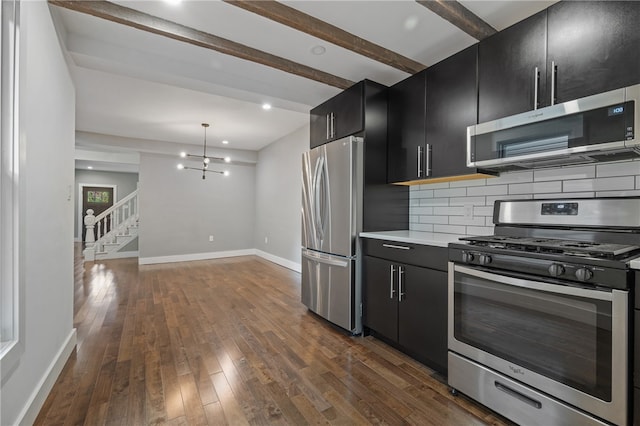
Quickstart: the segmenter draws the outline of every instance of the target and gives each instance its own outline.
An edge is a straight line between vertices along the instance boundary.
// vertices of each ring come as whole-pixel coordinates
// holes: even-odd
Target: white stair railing
[[[128,235],[130,227],[138,223],[138,189],[131,193],[97,216],[94,216],[92,209],[88,209],[84,218],[84,224],[86,229],[85,246],[83,253],[86,260],[95,260],[95,253],[104,251],[105,244],[116,243],[117,236]]]

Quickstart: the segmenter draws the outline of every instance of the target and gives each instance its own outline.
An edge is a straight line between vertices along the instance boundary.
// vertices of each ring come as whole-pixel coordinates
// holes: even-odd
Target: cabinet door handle
[[[395,292],[394,287],[394,274],[396,269],[394,265],[390,265],[390,299],[393,299],[394,297]]]
[[[539,92],[539,81],[540,77],[539,68],[535,66],[534,75],[534,110],[537,110],[539,106],[538,100]]]
[[[418,146],[417,149],[417,178],[422,177],[422,155],[423,155],[421,146]]]
[[[425,165],[425,177],[430,177],[431,175],[431,152],[432,148],[431,144],[426,144],[425,154],[426,158]]]
[[[383,247],[388,248],[404,250],[410,250],[411,248],[412,247],[396,245],[392,244],[382,244]]]
[[[330,138],[330,122],[329,115],[331,114],[326,114],[325,118],[326,124],[326,140],[329,140]]]
[[[334,138],[336,133],[335,130],[335,114],[333,113],[330,114],[331,126],[331,138]]]
[[[402,266],[398,266],[398,280],[399,296],[398,301],[402,301],[405,294],[403,286],[403,281],[404,269]]]
[[[553,62],[552,60],[551,66],[552,70],[551,79],[551,105],[555,105],[557,98],[556,100],[556,95],[557,73],[557,67],[554,60]]]

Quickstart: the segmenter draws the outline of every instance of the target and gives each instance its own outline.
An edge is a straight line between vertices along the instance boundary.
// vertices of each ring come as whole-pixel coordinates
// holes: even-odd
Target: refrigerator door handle
[[[319,157],[316,161],[313,180],[313,189],[312,191],[313,195],[312,199],[313,209],[313,215],[314,233],[317,239],[321,241],[323,239],[323,235],[322,226],[320,220],[320,208],[319,204],[320,194],[320,174],[323,167],[324,157]]]
[[[349,260],[344,260],[336,258],[336,257],[313,252],[305,249],[302,249],[302,256],[308,259],[332,266],[345,267],[349,267]]]

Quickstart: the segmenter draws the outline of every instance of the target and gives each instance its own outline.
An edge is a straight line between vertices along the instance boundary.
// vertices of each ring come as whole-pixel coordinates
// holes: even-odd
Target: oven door
[[[450,350],[534,388],[606,420],[619,424],[626,424],[627,415],[628,333],[628,292],[617,290],[597,290],[512,277],[449,263],[449,303],[448,344]]]

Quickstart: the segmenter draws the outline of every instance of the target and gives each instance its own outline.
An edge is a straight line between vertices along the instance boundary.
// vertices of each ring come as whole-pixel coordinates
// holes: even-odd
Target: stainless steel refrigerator
[[[357,237],[362,227],[363,155],[363,139],[351,136],[315,148],[303,154],[302,163],[302,279],[301,300],[309,309],[333,323],[355,334],[361,332],[361,285],[356,276],[356,253]]]

